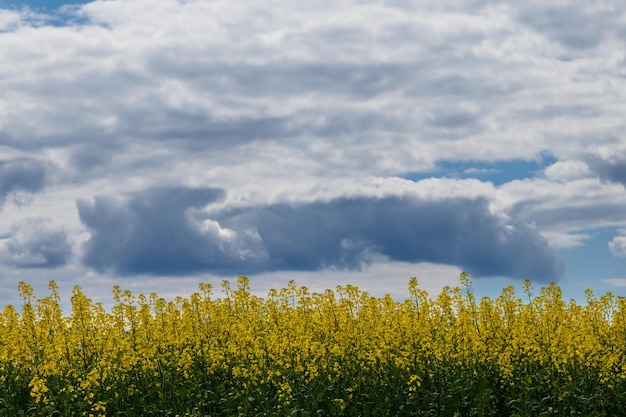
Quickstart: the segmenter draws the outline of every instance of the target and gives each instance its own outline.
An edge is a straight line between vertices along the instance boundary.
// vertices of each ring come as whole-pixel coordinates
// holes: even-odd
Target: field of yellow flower
[[[563,301],[556,283],[542,288],[535,294],[530,282],[525,282],[523,298],[518,298],[512,286],[504,289],[498,298],[476,301],[467,275],[463,274],[458,288],[446,288],[433,299],[411,278],[406,300],[399,302],[388,296],[375,298],[350,285],[315,294],[293,283],[262,298],[251,294],[248,278],[240,277],[234,288],[225,280],[221,294],[215,297],[209,284],[200,284],[198,293],[168,301],[156,295],[139,295],[114,287],[114,306],[108,311],[93,302],[76,286],[71,301],[71,312],[63,312],[57,285],[51,281],[46,298],[36,298],[30,285],[20,283],[21,311],[7,305],[0,316],[0,416],[296,416],[323,415],[370,416],[528,416],[551,415],[609,416],[626,415],[626,299],[607,294],[598,298],[588,290],[585,306]]]

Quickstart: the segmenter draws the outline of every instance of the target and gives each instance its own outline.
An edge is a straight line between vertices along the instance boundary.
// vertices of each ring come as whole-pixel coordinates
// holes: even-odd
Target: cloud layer
[[[284,0],[260,2],[149,0],[98,0],[50,11],[20,5],[0,10],[0,210],[0,268],[74,269],[114,276],[179,276],[209,272],[224,275],[282,271],[357,270],[381,263],[431,263],[462,268],[478,277],[497,276],[553,280],[567,272],[557,250],[587,244],[596,228],[626,228],[625,107],[626,11],[618,0],[540,2],[473,0],[295,2]],[[621,237],[602,247],[621,257]]]

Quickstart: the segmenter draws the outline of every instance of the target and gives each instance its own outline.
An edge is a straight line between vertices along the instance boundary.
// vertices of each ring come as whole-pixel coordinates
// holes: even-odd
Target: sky
[[[195,292],[199,282],[212,282],[218,294],[221,280],[249,276],[253,291],[261,295],[292,280],[315,291],[351,284],[377,297],[387,293],[404,300],[411,276],[434,297],[445,285],[458,286],[461,271],[469,272],[477,296],[497,297],[504,287],[532,280],[536,289],[557,281],[566,299],[584,300],[584,290],[626,296],[626,11],[621,1],[405,0],[262,1],[184,0],[0,1],[0,305],[19,304],[17,282],[26,281],[40,297],[47,295],[47,283],[54,279],[67,299],[76,284],[95,301],[110,302],[112,286],[174,298]]]

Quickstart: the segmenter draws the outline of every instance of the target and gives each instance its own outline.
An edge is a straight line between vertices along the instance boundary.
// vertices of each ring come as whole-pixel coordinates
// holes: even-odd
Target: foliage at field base
[[[209,284],[201,283],[197,294],[168,301],[154,294],[145,297],[114,287],[115,306],[109,311],[94,303],[75,286],[69,313],[62,312],[57,284],[50,282],[50,295],[37,300],[30,286],[20,282],[21,312],[8,305],[0,316],[0,416],[369,416],[527,416],[554,415],[605,416],[626,415],[626,300],[609,293],[597,299],[589,289],[585,306],[563,301],[559,287],[553,283],[534,294],[530,282],[524,283],[524,300],[517,297],[512,286],[504,289],[498,299],[475,300],[467,274],[461,274],[461,287],[444,289],[435,300],[430,298],[413,277],[409,284],[409,297],[401,303],[389,297],[375,298],[351,285],[315,294],[293,283],[263,298],[251,295],[248,278],[240,277],[234,289],[228,281],[223,282],[223,294],[215,297]]]

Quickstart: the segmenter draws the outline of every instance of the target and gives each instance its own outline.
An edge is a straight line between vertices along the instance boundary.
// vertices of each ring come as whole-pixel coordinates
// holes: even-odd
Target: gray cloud
[[[79,172],[83,176],[106,166],[111,163],[114,153],[123,153],[123,148],[121,145],[110,144],[96,147],[86,145],[78,146],[70,152],[69,162],[71,166]]]
[[[477,121],[476,115],[470,112],[464,111],[443,111],[438,109],[428,118],[426,123],[431,126],[439,128],[447,128],[451,129],[474,125]]]
[[[136,193],[126,203],[99,196],[93,203],[81,201],[78,206],[81,219],[93,234],[86,247],[85,265],[101,270],[110,269],[122,275],[143,273],[176,275],[200,271],[243,273],[281,270],[358,269],[370,263],[376,255],[383,255],[392,260],[411,262],[428,262],[456,265],[477,276],[506,276],[547,281],[558,279],[562,273],[561,261],[537,232],[522,223],[504,220],[490,213],[487,200],[463,198],[429,201],[412,198],[340,198],[325,202],[267,205],[241,209],[224,209],[208,218],[197,213],[195,222],[189,216],[189,210],[214,202],[220,192],[212,189],[160,188]],[[213,229],[202,228],[203,223],[213,225]]]
[[[521,7],[520,20],[524,23],[545,34],[550,38],[569,48],[584,49],[596,47],[610,34],[613,29],[617,29],[619,25],[614,11],[592,3],[583,4],[576,2],[558,5],[546,3],[538,8],[536,4],[525,3]]]
[[[45,187],[46,173],[45,163],[37,159],[27,158],[20,158],[11,160],[0,160],[0,206],[4,202],[8,195],[14,192],[20,192],[20,191],[33,193],[41,190]]]
[[[580,119],[597,117],[601,115],[600,109],[594,106],[579,104],[547,105],[542,104],[536,108],[523,109],[519,111],[519,117],[528,118],[538,120],[545,120],[561,118],[575,118]]]
[[[278,269],[314,269],[328,266],[357,267],[373,253],[383,254],[392,260],[414,262],[429,262],[456,265],[477,276],[505,276],[543,280],[557,279],[562,273],[562,264],[544,239],[526,225],[514,222],[507,224],[489,212],[487,199],[454,198],[438,201],[426,201],[410,198],[390,198],[378,199],[339,199],[326,203],[315,203],[295,206],[279,205],[262,208],[257,213],[257,227],[266,249]]]
[[[5,252],[2,256],[5,263],[22,268],[56,268],[65,265],[72,255],[72,251],[67,234],[62,228],[54,225],[49,219],[33,218],[23,220],[12,228],[12,232],[6,242]]]
[[[511,213],[517,218],[532,222],[544,228],[567,228],[571,230],[585,230],[595,226],[604,226],[612,224],[618,225],[624,223],[624,206],[622,202],[615,203],[600,201],[569,201],[569,207],[565,201],[550,207],[541,207],[542,203],[551,200],[548,196],[545,200],[533,201],[529,200],[518,204],[512,208]]]
[[[611,182],[620,183],[626,187],[626,157],[614,156],[606,159],[595,156],[590,156],[586,158],[586,162],[590,169],[603,180]]]
[[[249,97],[286,97],[311,92],[319,94],[331,94],[346,98],[365,99],[403,89],[406,83],[415,80],[416,71],[420,72],[424,67],[418,63],[352,63],[315,61],[307,63],[285,61],[279,66],[266,61],[253,65],[244,63],[214,62],[199,63],[192,61],[185,61],[193,57],[187,56],[181,58],[174,56],[170,57],[159,55],[153,57],[156,73],[167,79],[177,79],[183,77],[203,92],[233,95],[245,95]]]

